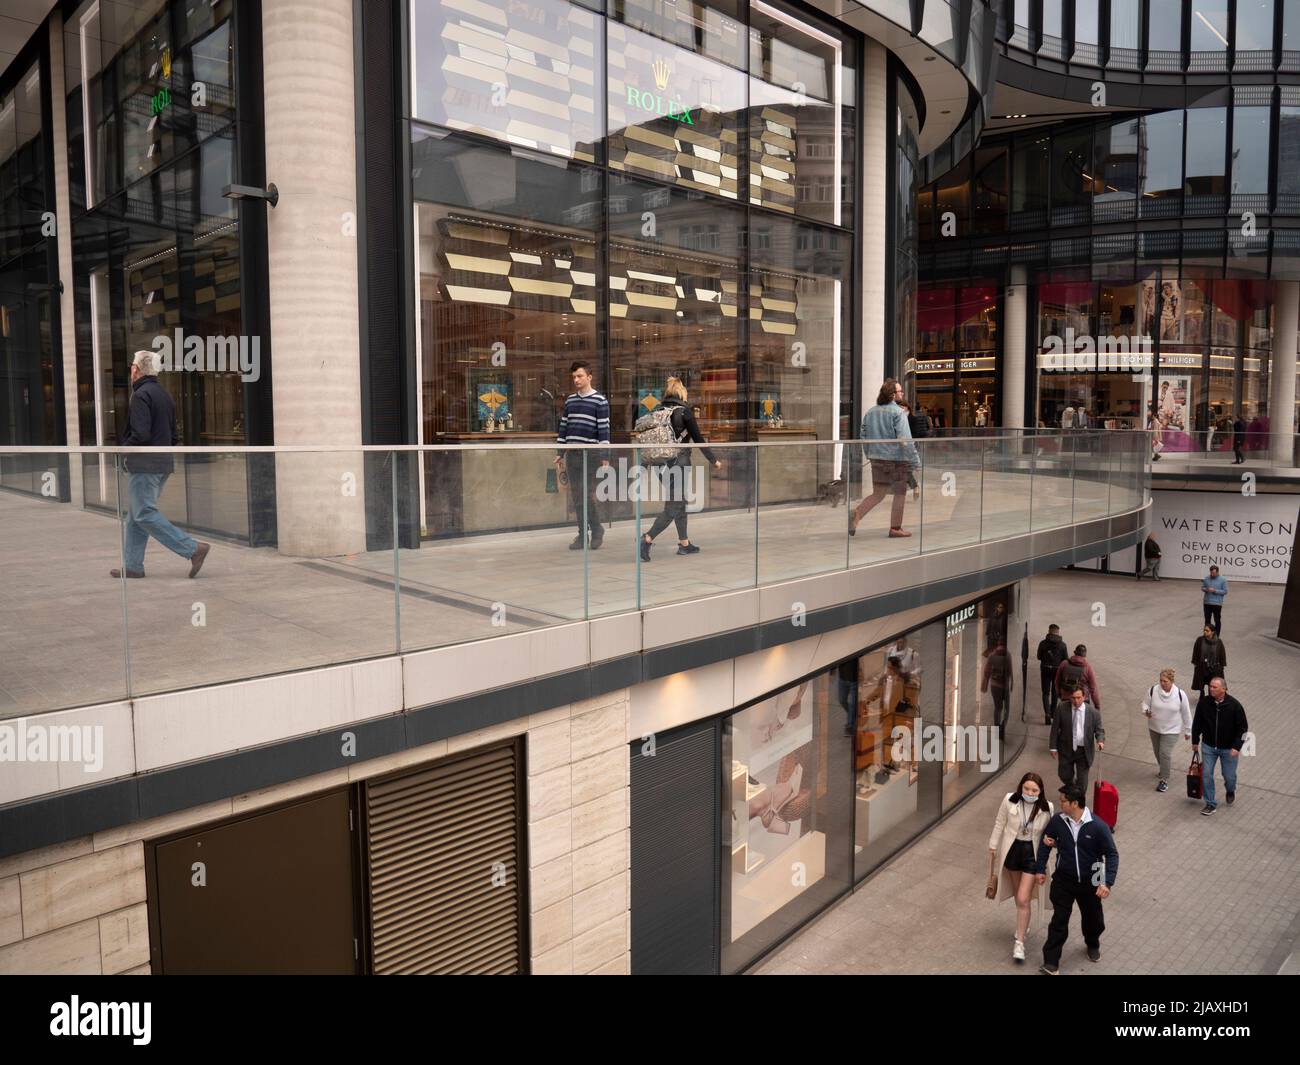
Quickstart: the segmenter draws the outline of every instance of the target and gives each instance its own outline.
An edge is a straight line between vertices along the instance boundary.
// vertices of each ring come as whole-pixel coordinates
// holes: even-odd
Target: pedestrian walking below
[[[1145,565],[1138,569],[1137,580],[1148,574],[1155,580],[1159,580],[1159,567],[1162,555],[1159,545],[1153,535],[1148,534],[1146,538],[1142,549]]]
[[[1060,697],[1057,692],[1056,677],[1060,667],[1069,657],[1068,648],[1060,634],[1059,625],[1050,624],[1047,635],[1040,641],[1037,650],[1037,658],[1040,665],[1040,676],[1044,718],[1044,723],[1051,726],[1056,704]]]
[[[1093,817],[1085,802],[1086,790],[1076,784],[1061,788],[1059,812],[1051,818],[1038,847],[1036,880],[1041,885],[1046,879],[1046,868],[1050,849],[1056,847],[1057,858],[1049,893],[1053,913],[1043,951],[1042,974],[1057,975],[1074,905],[1079,905],[1082,933],[1089,961],[1100,961],[1100,938],[1104,931],[1103,900],[1109,897],[1117,878],[1119,858],[1113,835],[1104,821]]]
[[[1158,683],[1150,688],[1142,703],[1142,711],[1147,719],[1149,734],[1158,769],[1158,781],[1155,791],[1162,793],[1167,792],[1171,771],[1172,754],[1181,733],[1186,740],[1191,738],[1192,713],[1188,697],[1175,683],[1175,672],[1171,667],[1161,670]]]
[[[903,386],[891,378],[883,382],[875,404],[863,417],[860,429],[860,438],[867,440],[866,453],[871,465],[872,493],[855,506],[850,522],[849,536],[855,535],[860,521],[889,494],[893,495],[888,537],[910,537],[913,533],[902,528],[908,472],[920,465],[920,458],[912,441],[905,414],[897,401],[904,398]]]
[[[1069,701],[1071,693],[1078,688],[1084,689],[1088,701],[1100,711],[1099,691],[1096,676],[1091,664],[1087,659],[1087,645],[1080,644],[1075,647],[1074,652],[1058,669],[1056,678],[1058,697],[1064,701]]]
[[[1208,576],[1202,582],[1204,620],[1206,625],[1212,625],[1216,635],[1221,635],[1221,608],[1228,592],[1228,582],[1220,574],[1218,565],[1211,565]]]
[[[1232,442],[1234,454],[1234,464],[1244,463],[1244,451],[1247,427],[1245,421],[1238,415],[1232,422],[1233,437]]]
[[[1105,734],[1099,710],[1088,702],[1081,687],[1072,692],[1069,702],[1061,702],[1057,708],[1051,732],[1051,753],[1058,758],[1058,773],[1063,785],[1077,784],[1086,793],[1090,770],[1097,750],[1104,750]]]
[[[1246,714],[1240,702],[1228,694],[1224,678],[1216,677],[1209,682],[1209,692],[1198,700],[1191,730],[1191,740],[1194,747],[1199,744],[1203,763],[1202,778],[1204,805],[1201,814],[1211,816],[1217,808],[1214,774],[1216,764],[1221,765],[1227,804],[1232,805],[1235,800],[1240,755],[1248,730]]]
[[[1023,775],[1016,790],[1006,795],[1000,804],[989,842],[990,868],[986,897],[999,901],[1014,897],[1016,904],[1016,926],[1012,956],[1015,961],[1025,961],[1025,943],[1031,915],[1031,902],[1036,901],[1042,909],[1043,893],[1036,875],[1037,850],[1054,810],[1045,797],[1045,787],[1038,773],[1028,772]]]
[[[1192,688],[1200,695],[1204,694],[1211,679],[1217,676],[1222,677],[1226,675],[1226,645],[1216,634],[1212,626],[1207,623],[1201,636],[1196,639],[1192,653],[1192,663],[1194,671]]]
[[[124,569],[110,569],[111,578],[145,578],[144,557],[149,536],[176,554],[190,561],[189,578],[197,577],[211,546],[208,542],[199,542],[173,525],[158,508],[157,502],[168,479],[175,468],[172,454],[144,454],[126,457],[124,465],[128,476],[128,508],[123,539]],[[120,441],[124,446],[167,447],[178,444],[174,402],[157,380],[157,353],[143,350],[135,352],[130,372],[132,387],[127,428]]]

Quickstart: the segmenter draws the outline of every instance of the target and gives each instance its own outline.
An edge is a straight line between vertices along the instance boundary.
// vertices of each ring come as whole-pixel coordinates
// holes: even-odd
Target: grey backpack
[[[672,415],[675,408],[662,405],[650,413],[638,419],[634,427],[634,434],[643,458],[653,461],[674,461],[680,454],[682,449],[678,445],[679,436],[673,425]]]

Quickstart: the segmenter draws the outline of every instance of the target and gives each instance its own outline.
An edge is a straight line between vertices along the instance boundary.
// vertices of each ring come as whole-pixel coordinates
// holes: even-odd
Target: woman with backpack
[[[1191,739],[1192,714],[1187,694],[1174,684],[1175,672],[1172,668],[1161,669],[1158,684],[1152,686],[1142,701],[1142,710],[1148,721],[1149,734],[1154,754],[1157,760],[1159,776],[1156,791],[1162,793],[1168,791],[1172,754],[1180,733],[1187,739]]]
[[[1014,896],[1017,913],[1016,928],[1012,958],[1017,961],[1025,961],[1025,942],[1031,914],[1031,902],[1036,898],[1042,910],[1044,892],[1035,875],[1037,851],[1053,812],[1052,805],[1046,798],[1043,780],[1036,772],[1026,772],[1015,790],[1001,801],[989,843],[990,868],[985,897],[1000,900]]]
[[[636,429],[638,440],[644,447],[662,484],[664,509],[656,518],[648,533],[643,535],[640,546],[641,560],[651,562],[651,548],[655,538],[671,524],[675,524],[679,542],[676,554],[687,555],[698,553],[700,548],[689,541],[685,486],[691,465],[691,448],[668,446],[689,441],[703,445],[707,444],[692,410],[687,404],[688,392],[678,377],[667,378],[664,401],[660,408],[637,422]],[[717,470],[721,469],[721,462],[710,448],[703,446],[702,455]]]
[[[1193,686],[1199,694],[1204,694],[1210,680],[1216,676],[1224,677],[1226,668],[1226,647],[1211,625],[1207,623],[1203,629],[1203,634],[1195,640],[1191,662],[1194,668]]]

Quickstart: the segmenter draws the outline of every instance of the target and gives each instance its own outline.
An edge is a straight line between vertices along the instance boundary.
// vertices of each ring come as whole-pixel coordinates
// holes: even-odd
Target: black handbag
[[[1201,799],[1203,794],[1203,766],[1199,750],[1194,750],[1192,760],[1187,773],[1186,779],[1187,797],[1193,799]]]

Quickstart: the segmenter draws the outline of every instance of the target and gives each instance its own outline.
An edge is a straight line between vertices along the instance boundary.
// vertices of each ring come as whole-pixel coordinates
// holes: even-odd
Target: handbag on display
[[[1203,786],[1203,766],[1199,750],[1194,750],[1192,760],[1187,773],[1186,779],[1187,797],[1193,799],[1201,799]]]

